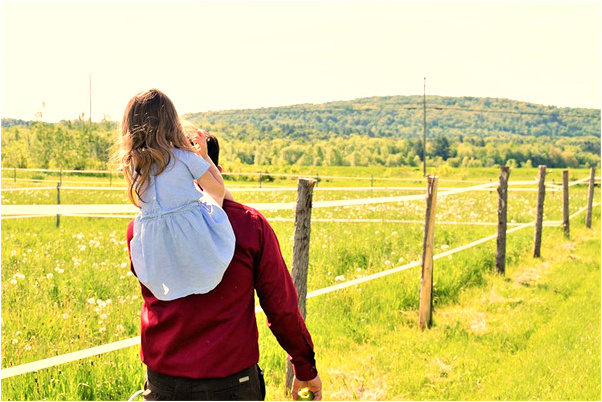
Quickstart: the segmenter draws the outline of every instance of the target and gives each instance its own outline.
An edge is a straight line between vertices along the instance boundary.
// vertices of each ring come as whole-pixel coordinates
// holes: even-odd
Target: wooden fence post
[[[60,169],[59,174],[59,182],[62,186],[62,169]]]
[[[15,167],[14,169],[14,180],[15,184],[17,180],[17,172]]]
[[[109,187],[112,187],[112,173],[113,172],[109,171]]]
[[[510,168],[507,166],[501,166],[500,168],[499,185],[497,190],[499,195],[498,212],[498,230],[497,241],[496,264],[497,272],[502,275],[505,275],[506,257],[506,242],[507,220],[507,209],[508,187],[508,181]]]
[[[291,273],[294,284],[298,294],[298,306],[301,314],[305,319],[306,315],[307,275],[309,260],[309,252],[311,225],[311,215],[313,192],[313,188],[316,181],[312,179],[299,178],[298,183],[298,195],[296,208],[295,225],[292,268]],[[294,373],[293,372],[291,363],[287,359],[286,370],[286,388],[285,392],[289,393],[291,388]]]
[[[541,240],[542,236],[543,216],[544,209],[545,191],[545,185],[546,165],[539,165],[538,188],[538,193],[537,200],[536,215],[534,237],[534,242],[533,257],[538,259],[541,255]]]
[[[591,229],[592,219],[593,197],[594,193],[595,177],[595,173],[596,169],[592,166],[590,169],[590,176],[588,192],[587,210],[586,219],[586,227]]]
[[[371,187],[374,187],[374,178],[372,174],[371,177]]]
[[[562,223],[564,237],[568,239],[570,236],[569,201],[569,171],[564,169],[562,173],[563,193],[563,225]]]
[[[259,188],[261,188],[262,184],[261,185],[262,177],[262,173],[260,170],[259,174],[258,181]]]
[[[437,176],[428,176],[427,199],[423,245],[422,260],[421,283],[419,309],[419,325],[421,330],[424,331],[425,327],[430,327],[432,315],[432,299],[433,277],[433,256],[434,238],[435,218],[438,180]]]
[[[61,184],[59,181],[57,184],[57,206],[60,205],[60,190]],[[58,228],[60,225],[60,215],[61,214],[57,213],[56,220],[56,227]]]

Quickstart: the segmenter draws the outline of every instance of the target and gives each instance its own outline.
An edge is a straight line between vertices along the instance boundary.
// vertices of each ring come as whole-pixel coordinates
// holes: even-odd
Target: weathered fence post
[[[60,205],[60,190],[61,184],[59,181],[57,184],[57,206]],[[60,225],[60,213],[57,213],[56,220],[56,227],[58,228]]]
[[[60,169],[59,172],[59,182],[62,186],[62,169]]]
[[[112,187],[112,173],[113,172],[109,171],[109,187]]]
[[[542,236],[543,216],[544,209],[545,191],[545,185],[546,165],[539,165],[538,187],[538,191],[536,211],[536,215],[534,237],[534,242],[533,257],[538,259],[541,255],[541,240]]]
[[[435,218],[438,180],[437,176],[428,176],[427,199],[423,245],[422,259],[421,283],[419,309],[419,325],[421,330],[424,331],[425,327],[430,327],[432,315],[432,299],[433,277],[433,256],[434,238]]]
[[[374,178],[372,174],[371,177],[371,187],[374,187]]]
[[[595,177],[595,168],[591,166],[590,171],[590,176],[588,192],[587,210],[586,219],[586,227],[591,229],[592,219],[593,197],[594,193]]]
[[[262,173],[260,170],[259,174],[258,181],[259,188],[261,188],[262,184],[261,185],[262,179]]]
[[[15,167],[14,169],[14,180],[15,184],[17,180],[17,172]]]
[[[499,195],[498,212],[498,230],[497,241],[496,264],[497,272],[502,275],[505,275],[506,257],[506,242],[507,220],[507,209],[508,187],[508,181],[510,168],[507,166],[501,166],[500,168],[499,185],[497,190]]]
[[[568,239],[570,236],[569,201],[569,171],[564,169],[562,173],[563,193],[563,222],[562,224],[564,237]]]
[[[298,304],[301,315],[305,318],[306,314],[307,275],[309,260],[309,251],[311,224],[311,215],[313,192],[313,188],[316,181],[312,179],[299,178],[298,183],[298,194],[296,210],[292,268],[291,273],[298,295]],[[291,363],[287,359],[286,372],[286,393],[290,392],[294,374]]]

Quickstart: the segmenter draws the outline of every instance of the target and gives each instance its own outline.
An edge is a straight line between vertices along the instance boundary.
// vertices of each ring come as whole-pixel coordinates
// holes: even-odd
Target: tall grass
[[[493,274],[495,242],[486,243],[473,249],[436,262],[434,284],[435,326],[422,335],[415,325],[419,283],[419,268],[407,271],[309,300],[307,321],[315,343],[319,369],[325,385],[325,397],[333,399],[532,399],[539,397],[551,399],[587,399],[596,392],[591,375],[558,377],[567,366],[546,376],[537,374],[545,364],[555,367],[564,362],[584,360],[590,368],[597,365],[591,347],[601,345],[599,328],[588,326],[589,335],[570,336],[562,330],[563,318],[554,316],[554,311],[571,312],[574,297],[595,297],[595,267],[590,261],[599,255],[599,208],[595,212],[596,231],[582,230],[584,214],[572,222],[573,242],[562,241],[559,228],[544,228],[544,258],[535,264],[528,258],[533,234],[529,229],[508,236],[508,281]],[[54,218],[2,220],[2,368],[13,366],[138,335],[141,302],[138,283],[129,273],[125,236],[127,219],[112,219],[65,217],[57,229]],[[312,222],[308,290],[314,290],[420,259],[423,224],[332,222]],[[142,386],[143,370],[135,347],[4,380],[2,384],[2,400],[123,400]],[[437,220],[458,221],[495,221],[497,195],[491,191],[450,196],[438,203]],[[425,219],[423,201],[313,210],[313,218]],[[259,313],[261,361],[267,375],[268,399],[283,399],[284,354],[264,324],[265,317]],[[435,233],[435,249],[443,251],[495,233],[495,226],[463,226],[439,224]],[[590,287],[580,287],[578,281],[565,282],[561,274],[556,285],[516,279],[532,269],[550,276],[563,270],[591,272]],[[509,220],[525,222],[533,221],[535,193],[511,193]],[[289,268],[292,250],[293,222],[272,221]],[[508,360],[517,371],[525,361],[534,366],[534,373],[529,377],[535,388],[508,385],[523,378],[503,365]],[[566,345],[583,344],[574,359],[564,356],[564,346],[548,350],[545,345],[559,335],[566,338]],[[546,199],[546,219],[560,219],[560,193],[549,193]],[[272,202],[281,193],[236,193],[243,202]],[[585,204],[585,187],[571,187],[571,213]],[[315,192],[322,199],[358,198],[358,192]],[[32,194],[7,193],[16,204],[32,203]],[[98,192],[91,192],[72,202],[92,203]],[[266,212],[267,218],[283,217],[294,218],[292,212]],[[496,373],[502,373],[512,381],[494,381]],[[102,203],[110,202],[112,193],[101,193]],[[583,312],[584,316],[595,313],[595,306]],[[580,333],[576,320],[570,331]],[[567,378],[582,384],[576,389]],[[599,263],[597,292],[599,317]],[[487,330],[480,332],[484,318]],[[539,390],[531,396],[527,389]]]

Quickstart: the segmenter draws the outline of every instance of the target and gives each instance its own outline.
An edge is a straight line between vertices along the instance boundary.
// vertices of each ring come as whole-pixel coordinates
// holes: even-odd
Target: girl
[[[133,204],[141,209],[134,223],[134,233],[131,243],[132,262],[139,280],[159,300],[172,300],[193,294],[208,293],[219,284],[234,252],[235,238],[232,228],[225,213],[221,208],[225,192],[221,174],[208,156],[205,134],[200,129],[194,139],[195,149],[185,135],[174,105],[166,95],[156,88],[138,94],[130,100],[125,110],[117,143],[118,147],[117,161],[124,172],[128,185],[128,195]],[[200,192],[193,181],[198,180],[205,193]]]

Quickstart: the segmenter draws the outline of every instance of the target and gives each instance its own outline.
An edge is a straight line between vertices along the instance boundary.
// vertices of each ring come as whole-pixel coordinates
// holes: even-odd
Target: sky
[[[83,112],[88,119],[91,76],[92,120],[120,120],[128,100],[137,93],[152,87],[165,91],[181,114],[213,110],[255,108],[356,99],[369,96],[422,95],[425,76],[427,95],[497,97],[557,106],[601,108],[601,2],[449,1],[331,2],[245,1],[241,2],[81,1],[1,1],[1,23],[1,114],[3,118],[38,119],[51,122],[63,119],[76,119]]]

